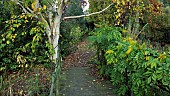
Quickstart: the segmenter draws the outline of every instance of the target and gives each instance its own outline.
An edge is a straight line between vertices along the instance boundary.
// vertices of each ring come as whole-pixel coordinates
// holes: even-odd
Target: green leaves
[[[117,30],[119,29],[115,27],[114,28],[110,27],[102,27],[104,28],[99,28],[95,30],[94,35],[95,36],[90,36],[88,39],[89,42],[93,42],[93,45],[96,46],[101,47],[98,49],[104,49],[108,47],[109,45],[113,44],[117,41],[119,41],[119,39],[122,39],[121,33]]]
[[[110,76],[113,82],[114,87],[115,86],[120,86],[120,87],[117,92],[123,94],[125,94],[130,91],[136,96],[140,96],[143,94],[149,95],[154,94],[161,91],[159,90],[165,90],[163,91],[167,94],[165,91],[170,90],[170,87],[166,87],[166,90],[163,87],[161,89],[161,87],[157,88],[157,85],[165,86],[169,86],[170,85],[170,81],[169,77],[170,73],[169,68],[170,70],[170,64],[169,60],[170,56],[166,53],[162,53],[162,54],[152,49],[145,46],[144,47],[145,44],[140,45],[136,43],[136,41],[131,38],[125,38],[123,40],[121,39],[120,38],[118,42],[116,39],[115,43],[112,43],[107,46],[106,54],[105,55],[108,66],[112,67],[111,74]],[[123,87],[125,86],[129,88],[129,90],[124,90],[126,89],[121,88],[121,86]],[[150,92],[153,88],[159,89],[158,90],[156,91]],[[104,69],[107,70],[109,69]]]
[[[41,64],[45,63],[50,62],[49,54],[53,53],[52,52],[52,48],[51,50],[48,46],[45,46],[48,40],[44,35],[44,24],[40,22],[35,21],[33,22],[26,22],[25,24],[26,19],[28,21],[32,20],[32,18],[34,18],[31,14],[25,15],[27,14],[20,14],[22,15],[18,16],[13,15],[10,20],[6,21],[5,25],[6,27],[2,30],[0,30],[1,35],[0,36],[0,60],[1,58],[0,67],[0,71],[11,70],[17,70],[21,65],[25,67],[26,63],[28,67],[29,67],[31,63],[38,64],[39,61],[41,61]],[[19,57],[17,56],[21,56],[21,58]],[[22,61],[23,59],[24,61],[24,62]]]

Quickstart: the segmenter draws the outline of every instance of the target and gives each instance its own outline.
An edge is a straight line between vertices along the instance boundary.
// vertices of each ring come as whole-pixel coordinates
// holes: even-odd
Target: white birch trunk
[[[59,94],[59,75],[60,67],[59,69],[60,65],[57,63],[61,63],[59,62],[58,62],[60,58],[59,55],[59,51],[58,53],[59,49],[59,45],[58,47],[60,32],[60,27],[61,19],[64,7],[64,3],[63,5],[64,2],[60,2],[62,3],[58,6],[57,14],[56,12],[54,19],[53,17],[53,22],[50,24],[52,24],[51,27],[51,37],[50,35],[51,39],[51,43],[53,46],[55,52],[52,57],[52,60],[56,63],[54,73],[53,71],[52,78],[52,82],[50,91],[50,95],[48,96],[56,96],[56,95],[58,96]],[[57,92],[54,92],[55,91]]]

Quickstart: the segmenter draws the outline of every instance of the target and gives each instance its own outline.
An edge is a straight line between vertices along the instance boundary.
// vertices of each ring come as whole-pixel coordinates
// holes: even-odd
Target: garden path
[[[63,96],[115,96],[113,93],[113,88],[110,82],[105,80],[103,82],[100,78],[100,80],[93,74],[95,69],[94,66],[94,64],[89,64],[88,59],[94,57],[95,51],[91,50],[88,49],[88,43],[86,39],[84,41],[79,44],[78,45],[78,50],[75,52],[71,54],[64,60],[62,72],[61,76],[60,87],[60,95]]]

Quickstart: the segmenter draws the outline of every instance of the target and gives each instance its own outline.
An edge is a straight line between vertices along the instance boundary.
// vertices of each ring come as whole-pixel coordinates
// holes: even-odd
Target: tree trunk
[[[52,21],[50,28],[51,28],[51,34],[50,39],[51,37],[51,43],[53,47],[55,52],[52,57],[53,62],[54,60],[55,65],[55,69],[52,75],[52,82],[50,91],[50,95],[48,96],[59,96],[59,76],[60,78],[59,74],[60,76],[61,63],[60,61],[61,59],[59,55],[59,47],[58,42],[59,44],[60,27],[61,19],[64,7],[63,3],[62,1],[58,9],[56,14],[55,15],[53,19],[53,23]]]

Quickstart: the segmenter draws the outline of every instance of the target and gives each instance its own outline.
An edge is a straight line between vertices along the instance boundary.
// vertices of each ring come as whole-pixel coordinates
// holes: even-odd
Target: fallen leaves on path
[[[76,52],[72,53],[68,56],[66,57],[63,63],[63,68],[78,67],[86,67],[91,65],[86,63],[88,63],[88,59],[93,56],[94,56],[95,53],[91,50],[89,50],[88,45],[87,39],[84,39],[83,42],[80,42],[77,47],[78,49]]]

